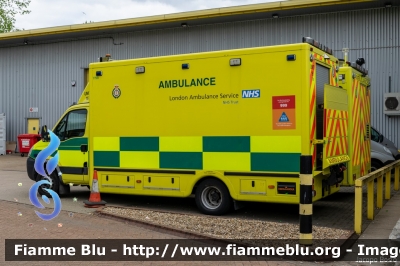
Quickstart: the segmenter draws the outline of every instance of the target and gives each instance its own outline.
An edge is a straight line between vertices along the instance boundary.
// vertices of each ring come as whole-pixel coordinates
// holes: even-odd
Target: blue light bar
[[[184,63],[183,65],[182,63],[182,69],[189,69],[189,64],[188,63]]]
[[[102,71],[96,71],[96,76],[102,76]]]
[[[333,55],[333,53],[332,49],[329,48],[316,41],[312,38],[308,37],[303,37],[302,41],[304,42],[302,43],[307,43],[331,55]]]

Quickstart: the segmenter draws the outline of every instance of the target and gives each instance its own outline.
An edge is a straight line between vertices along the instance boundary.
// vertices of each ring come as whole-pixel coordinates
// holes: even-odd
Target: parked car
[[[392,152],[386,147],[375,141],[371,141],[371,172],[372,172],[378,169],[395,161],[395,159],[393,156]]]
[[[395,146],[395,144],[384,136],[377,130],[375,128],[371,127],[371,139],[374,141],[379,143],[389,149],[393,155],[393,157],[397,160],[399,160],[400,158],[400,153],[399,149]]]

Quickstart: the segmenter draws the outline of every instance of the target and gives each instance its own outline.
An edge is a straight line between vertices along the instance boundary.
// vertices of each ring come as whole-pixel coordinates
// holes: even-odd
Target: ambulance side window
[[[85,132],[86,123],[87,115],[87,110],[83,109],[81,110],[75,110],[68,113],[60,122],[55,129],[54,132],[59,138],[61,142],[62,141],[72,138],[76,137],[80,137],[84,136]]]
[[[65,134],[65,128],[68,115],[66,115],[59,123],[56,127],[54,131],[54,134],[59,137],[60,141],[62,141],[66,138],[64,138]]]

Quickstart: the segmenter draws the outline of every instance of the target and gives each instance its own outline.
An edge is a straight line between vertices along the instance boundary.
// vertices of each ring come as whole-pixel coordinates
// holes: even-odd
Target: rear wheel
[[[40,195],[45,195],[50,198],[51,198],[51,195],[44,189],[50,189],[57,193],[58,195],[59,191],[59,179],[57,175],[56,176],[56,171],[55,171],[49,176],[51,180],[51,185],[46,184],[39,186],[38,191]],[[44,177],[45,176],[38,175],[38,179],[39,178],[37,181],[45,180],[49,181],[48,178]]]
[[[214,215],[221,215],[229,211],[231,207],[232,203],[232,199],[231,198],[228,190],[224,183],[218,180],[214,179],[208,179],[201,181],[196,190],[195,197],[196,204],[200,211],[205,214]]]

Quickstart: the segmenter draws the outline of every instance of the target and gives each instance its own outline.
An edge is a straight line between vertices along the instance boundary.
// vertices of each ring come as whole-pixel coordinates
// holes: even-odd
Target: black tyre
[[[372,160],[371,165],[371,172],[373,172],[381,168],[383,165],[382,163],[376,160]]]
[[[198,208],[202,213],[210,215],[221,215],[227,213],[230,209],[232,205],[232,199],[227,188],[224,183],[216,179],[206,179],[201,182],[198,186],[195,193],[195,198],[196,204]]]
[[[56,173],[56,171],[55,171],[49,176],[51,180],[51,186],[46,184],[45,185],[41,185],[38,189],[38,193],[41,195],[45,195],[50,198],[51,198],[51,195],[44,189],[51,189],[58,194],[59,194],[59,179]],[[38,175],[38,179],[37,181],[45,180],[49,180],[48,179],[40,175]]]

